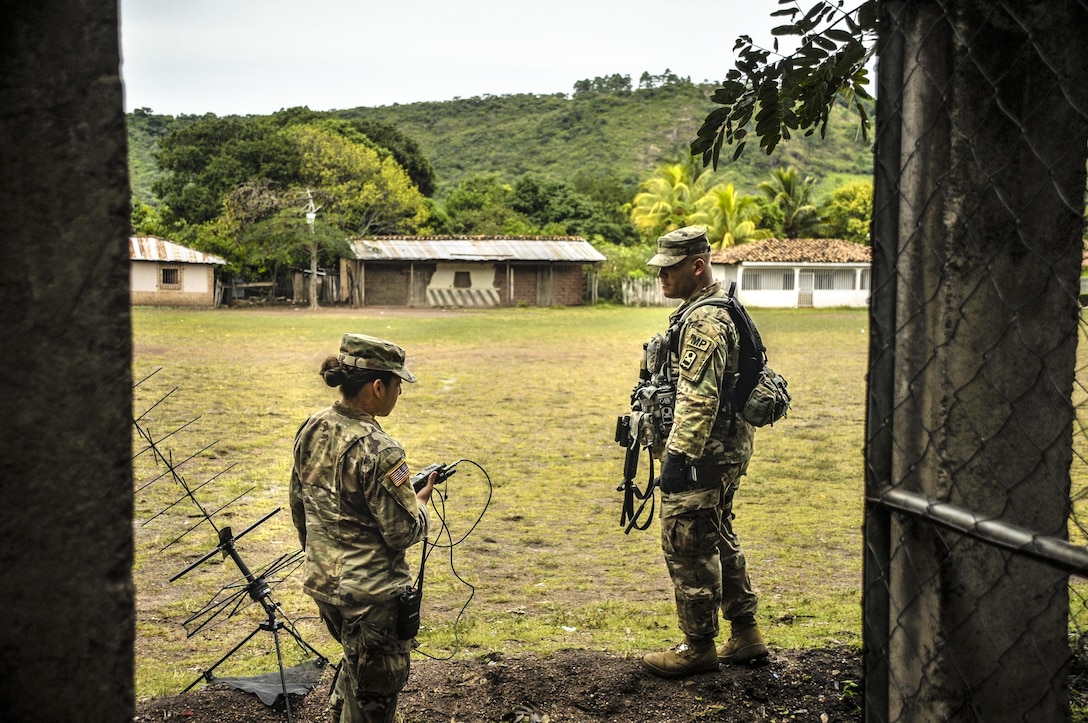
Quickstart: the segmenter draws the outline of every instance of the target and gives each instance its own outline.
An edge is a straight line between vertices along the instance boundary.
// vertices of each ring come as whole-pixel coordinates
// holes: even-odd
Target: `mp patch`
[[[715,343],[712,339],[696,330],[692,329],[688,331],[684,339],[684,344],[679,361],[679,368],[682,377],[689,381],[697,381],[702,375],[715,347]]]

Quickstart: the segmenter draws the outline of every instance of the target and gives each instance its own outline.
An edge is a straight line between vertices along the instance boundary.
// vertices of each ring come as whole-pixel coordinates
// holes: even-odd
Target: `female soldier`
[[[340,388],[342,399],[310,417],[296,433],[290,495],[292,517],[305,553],[303,590],[314,598],[325,625],[343,647],[343,661],[331,696],[332,720],[347,723],[394,722],[398,694],[408,679],[412,639],[402,640],[397,635],[397,598],[413,584],[404,551],[427,537],[428,523],[427,507],[436,477],[433,473],[418,493],[413,490],[403,448],[383,431],[376,418],[390,415],[398,400],[402,381],[415,382],[415,377],[405,366],[405,350],[389,341],[359,334],[344,334],[338,356],[325,359],[320,372],[327,385]]]

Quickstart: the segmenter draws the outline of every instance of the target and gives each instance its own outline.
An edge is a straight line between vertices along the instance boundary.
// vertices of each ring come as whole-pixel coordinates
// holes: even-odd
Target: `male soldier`
[[[670,316],[670,366],[677,387],[673,425],[667,440],[659,480],[661,491],[662,548],[674,587],[679,626],[686,640],[671,650],[644,656],[643,666],[660,677],[677,678],[718,669],[719,661],[739,664],[769,655],[756,623],[757,598],[752,589],[743,552],[732,527],[734,496],[752,454],[754,429],[730,409],[724,398],[739,369],[739,336],[726,308],[707,304],[694,309],[681,329],[678,325],[683,314],[703,299],[725,296],[711,274],[709,243],[704,226],[680,228],[659,238],[657,253],[646,263],[657,268],[664,296],[685,301]],[[730,640],[715,648],[719,627],[717,608],[731,624]]]

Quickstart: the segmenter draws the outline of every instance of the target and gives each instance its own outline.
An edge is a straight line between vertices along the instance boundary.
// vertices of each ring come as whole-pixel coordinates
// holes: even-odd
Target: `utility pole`
[[[318,275],[318,247],[314,228],[317,212],[320,207],[315,206],[311,191],[306,190],[308,200],[305,209],[306,220],[310,230],[311,239],[310,248],[310,263],[309,308],[315,310],[319,308],[317,291]]]

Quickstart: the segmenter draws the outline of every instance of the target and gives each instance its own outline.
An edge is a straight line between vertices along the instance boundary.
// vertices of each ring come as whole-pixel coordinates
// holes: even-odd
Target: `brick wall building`
[[[583,239],[578,237],[514,237],[440,236],[422,237],[391,236],[354,240],[355,258],[341,260],[341,278],[342,300],[357,306],[444,306],[471,307],[580,305],[592,299],[594,268],[605,258]]]

